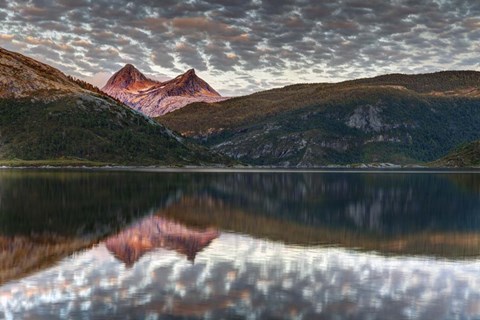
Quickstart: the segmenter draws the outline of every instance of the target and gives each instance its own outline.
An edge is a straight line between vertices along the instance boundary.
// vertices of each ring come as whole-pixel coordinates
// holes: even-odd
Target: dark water
[[[343,172],[303,173],[191,172],[183,173],[149,172],[39,171],[0,171],[0,319],[332,319],[480,319],[480,173],[349,173]]]

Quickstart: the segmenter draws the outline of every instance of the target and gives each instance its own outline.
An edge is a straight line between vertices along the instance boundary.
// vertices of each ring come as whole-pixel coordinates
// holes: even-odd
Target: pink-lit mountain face
[[[185,73],[171,80],[165,82],[161,82],[149,79],[131,64],[127,64],[110,78],[107,83],[102,89],[107,94],[121,101],[134,109],[139,111],[148,116],[153,117],[160,116],[178,109],[194,102],[216,102],[226,100],[206,82],[196,75],[194,69],[189,70]]]

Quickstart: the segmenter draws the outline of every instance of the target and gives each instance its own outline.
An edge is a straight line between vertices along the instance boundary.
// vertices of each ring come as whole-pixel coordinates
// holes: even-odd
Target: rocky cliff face
[[[189,70],[185,73],[171,80],[164,82],[160,82],[149,79],[133,66],[128,64],[112,76],[102,90],[109,95],[121,101],[146,115],[151,117],[160,116],[183,107],[190,103],[202,101],[203,102],[213,102],[225,100],[220,94],[213,89],[210,85],[196,75],[194,69]]]

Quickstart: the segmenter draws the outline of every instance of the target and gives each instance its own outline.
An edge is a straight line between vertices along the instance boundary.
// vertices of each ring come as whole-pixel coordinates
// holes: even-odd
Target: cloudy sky
[[[476,0],[197,0],[182,1],[165,0],[1,0],[0,5],[0,46],[31,56],[59,68],[64,72],[100,85],[107,77],[127,63],[132,63],[145,73],[160,79],[174,76],[194,67],[198,74],[224,95],[238,95],[293,83],[334,81],[394,72],[416,73],[452,69],[480,69],[480,1]]]

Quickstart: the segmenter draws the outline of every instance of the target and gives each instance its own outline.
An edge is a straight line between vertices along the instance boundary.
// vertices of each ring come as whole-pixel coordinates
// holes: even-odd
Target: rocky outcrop
[[[195,102],[216,102],[226,100],[207,83],[197,76],[194,69],[189,70],[173,79],[165,82],[161,82],[149,79],[131,64],[128,64],[112,76],[102,90],[109,95],[123,102],[134,109],[139,111],[148,116],[153,117],[160,116],[183,107],[188,104]]]
[[[353,113],[346,122],[346,125],[349,127],[359,129],[363,131],[373,131],[377,132],[381,131],[384,127],[381,117],[381,108],[374,106],[361,106],[356,108]]]

